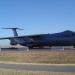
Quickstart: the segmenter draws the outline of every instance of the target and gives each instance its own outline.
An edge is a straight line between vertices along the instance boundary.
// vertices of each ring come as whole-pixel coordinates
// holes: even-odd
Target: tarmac
[[[41,64],[43,65],[39,64],[28,64],[30,63],[26,64],[13,64],[7,63],[9,64],[1,63],[0,64],[0,69],[9,69],[20,70],[33,71],[41,71],[54,72],[75,72],[75,65],[73,66],[74,65],[70,66],[72,65],[68,66],[69,65],[66,66],[65,64],[61,65],[50,65],[46,64],[48,65]]]

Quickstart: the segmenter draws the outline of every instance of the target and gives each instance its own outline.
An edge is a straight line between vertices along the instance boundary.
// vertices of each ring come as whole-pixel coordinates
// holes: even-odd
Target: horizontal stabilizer
[[[16,28],[1,28],[4,29],[16,29],[23,30],[23,29],[15,27]]]

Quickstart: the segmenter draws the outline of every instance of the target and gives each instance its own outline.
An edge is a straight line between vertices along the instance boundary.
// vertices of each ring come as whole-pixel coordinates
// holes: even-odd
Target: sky
[[[0,37],[4,37],[13,36],[13,34],[11,30],[5,30],[1,29],[1,28],[12,27],[16,27],[24,29],[25,30],[20,31],[18,30],[19,35],[26,35],[39,34],[54,33],[61,32],[66,30],[70,30],[75,31],[75,0],[0,0],[0,33]],[[6,41],[2,41],[4,40],[0,41],[1,43],[5,44]]]

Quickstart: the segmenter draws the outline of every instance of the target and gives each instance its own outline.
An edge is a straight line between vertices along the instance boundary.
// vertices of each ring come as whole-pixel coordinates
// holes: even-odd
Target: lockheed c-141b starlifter
[[[12,45],[16,45],[19,44],[23,46],[28,46],[26,47],[32,48],[36,47],[41,48],[47,46],[49,47],[54,46],[75,46],[75,32],[68,30],[62,32],[50,34],[42,34],[30,35],[20,36],[18,35],[16,30],[18,30],[16,29],[23,30],[19,28],[2,28],[5,29],[12,29],[12,30],[14,34],[14,36],[12,37],[8,37],[0,38],[0,40],[5,39],[9,39],[10,40],[10,44]]]

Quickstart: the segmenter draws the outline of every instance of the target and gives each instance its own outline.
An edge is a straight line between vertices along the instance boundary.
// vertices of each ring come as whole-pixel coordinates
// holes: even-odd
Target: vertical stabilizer
[[[14,36],[18,36],[17,29],[16,28],[12,28],[12,29]]]

